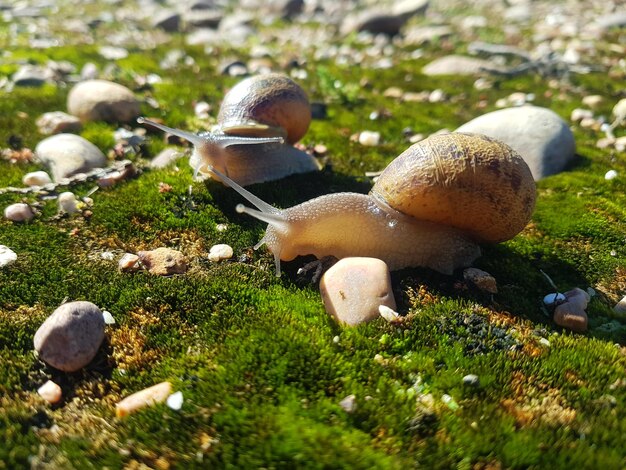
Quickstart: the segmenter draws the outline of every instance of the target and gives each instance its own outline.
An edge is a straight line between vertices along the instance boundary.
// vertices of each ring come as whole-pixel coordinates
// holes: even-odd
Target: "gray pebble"
[[[67,102],[68,112],[83,121],[129,122],[140,115],[140,104],[131,90],[124,86],[110,81],[97,79],[81,82],[74,86],[68,95]]]
[[[469,374],[465,376],[464,376],[462,380],[463,384],[469,386],[474,387],[478,387],[480,384],[479,378],[477,375],[473,374]]]
[[[104,320],[102,312],[97,306],[90,302],[82,301],[77,301],[64,304],[57,308],[44,322],[36,332],[34,338],[34,346],[40,358],[51,366],[66,372],[74,372],[86,366],[95,356],[104,338]]]
[[[458,132],[480,133],[505,142],[518,152],[524,159],[528,165],[535,180],[539,180],[547,176],[561,172],[575,157],[575,144],[574,137],[567,123],[552,111],[546,108],[531,106],[522,106],[494,111],[475,118],[457,129]]]
[[[76,117],[61,111],[46,112],[37,119],[36,124],[41,134],[48,135],[62,133],[78,133],[82,129],[82,125],[79,119]]]
[[[107,163],[107,159],[100,149],[90,142],[78,135],[62,133],[47,138],[43,140],[36,146],[35,151],[36,156],[40,162],[49,168],[53,178],[57,182],[64,178],[68,177],[81,172],[85,172],[95,168],[105,167]]]

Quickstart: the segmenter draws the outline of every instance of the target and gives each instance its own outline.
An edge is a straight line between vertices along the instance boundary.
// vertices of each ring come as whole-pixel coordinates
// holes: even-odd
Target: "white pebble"
[[[28,173],[23,177],[22,181],[24,185],[29,186],[43,186],[52,183],[51,177],[44,171],[37,171]]]
[[[550,342],[549,340],[545,338],[541,338],[539,341],[540,344],[546,347],[550,347]]]
[[[116,323],[114,318],[111,313],[105,310],[103,312],[102,310],[103,317],[105,324],[110,325],[114,324]]]
[[[610,170],[606,172],[605,177],[604,175],[605,180],[612,180],[616,178],[617,178],[618,174],[617,171],[613,170]]]
[[[17,256],[15,252],[14,252],[9,248],[3,245],[0,245],[0,268],[7,266],[13,263],[17,260]]]
[[[58,197],[58,201],[59,209],[63,212],[68,214],[72,214],[78,211],[78,202],[75,195],[71,192],[62,192]]]
[[[226,259],[230,259],[233,255],[233,248],[226,244],[218,244],[211,247],[208,255],[208,259],[215,262]]]
[[[379,145],[380,141],[380,133],[375,131],[366,131],[361,132],[358,139],[359,143],[364,146],[375,146]]]
[[[341,400],[339,404],[342,409],[348,413],[353,413],[356,409],[356,396],[353,394],[346,396],[343,400]]]
[[[34,216],[34,213],[29,205],[24,203],[17,203],[9,205],[5,208],[4,213],[4,217],[8,220],[15,222],[22,222],[31,220]]]
[[[440,89],[436,89],[429,94],[428,101],[431,103],[438,103],[444,101],[446,97],[446,95],[444,91]]]
[[[547,306],[552,306],[556,303],[558,302],[562,302],[566,300],[565,296],[561,293],[553,293],[546,295],[543,300],[544,304]]]
[[[592,119],[593,117],[593,112],[590,110],[578,108],[575,108],[571,113],[570,119],[575,122],[582,121],[580,120],[587,119]]]
[[[184,400],[183,399],[183,395],[181,391],[177,391],[169,396],[166,401],[167,406],[172,409],[177,411],[181,409]]]
[[[380,314],[385,320],[389,322],[393,322],[397,320],[399,317],[399,313],[385,305],[380,305],[378,308]]]
[[[58,403],[62,397],[62,391],[60,386],[54,382],[49,380],[41,386],[37,391],[38,393],[43,399],[52,404]]]
[[[340,338],[338,335],[333,337],[333,342],[334,344],[338,344],[340,342]]]
[[[219,232],[223,232],[227,230],[228,229],[228,225],[224,223],[221,223],[216,225],[216,230]]]
[[[115,255],[113,252],[107,251],[105,251],[101,253],[100,256],[103,260],[111,261],[115,259]]]

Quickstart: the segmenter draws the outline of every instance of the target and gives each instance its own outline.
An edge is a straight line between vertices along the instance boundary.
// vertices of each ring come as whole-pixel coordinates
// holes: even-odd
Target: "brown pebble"
[[[187,259],[181,252],[170,248],[161,247],[150,251],[140,251],[137,254],[141,262],[151,274],[160,275],[184,274],[188,268]]]
[[[62,397],[62,391],[60,386],[54,382],[49,380],[38,388],[37,392],[43,399],[52,404],[58,403]]]
[[[576,332],[583,332],[587,330],[588,318],[585,309],[590,299],[589,294],[580,288],[576,288],[564,293],[566,300],[555,308],[553,319],[556,324]]]
[[[493,294],[497,294],[497,284],[495,279],[492,275],[485,271],[481,270],[477,268],[468,268],[463,271],[463,276],[465,281],[472,284],[482,291]]]
[[[116,416],[120,418],[124,417],[140,409],[157,403],[161,403],[166,401],[168,397],[172,392],[172,386],[170,382],[165,381],[137,392],[128,396],[116,404]]]

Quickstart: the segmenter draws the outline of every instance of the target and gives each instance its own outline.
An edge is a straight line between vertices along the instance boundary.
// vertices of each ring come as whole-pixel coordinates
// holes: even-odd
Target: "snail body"
[[[250,77],[240,82],[225,95],[218,114],[218,126],[210,132],[194,134],[165,126],[140,118],[139,123],[145,123],[192,142],[194,149],[189,162],[197,175],[216,177],[210,168],[214,168],[242,186],[279,179],[294,174],[320,170],[320,164],[310,155],[292,146],[305,135],[311,121],[311,111],[307,96],[300,86],[284,75],[272,73]]]
[[[255,248],[265,244],[275,257],[277,276],[280,272],[280,260],[289,261],[300,255],[312,254],[319,258],[330,255],[340,258],[351,256],[369,256],[384,260],[391,270],[419,266],[427,267],[449,275],[456,269],[470,265],[480,254],[479,243],[504,241],[513,237],[524,228],[531,217],[535,202],[535,184],[529,169],[521,157],[506,144],[482,135],[454,133],[431,137],[412,146],[395,159],[382,173],[369,195],[354,193],[337,193],[318,197],[290,208],[280,210],[264,202],[216,170],[210,170],[259,209],[257,210],[238,205],[236,211],[248,214],[268,223],[266,234]]]

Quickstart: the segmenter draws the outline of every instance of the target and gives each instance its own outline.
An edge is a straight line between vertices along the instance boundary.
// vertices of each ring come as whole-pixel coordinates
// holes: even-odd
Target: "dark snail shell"
[[[302,138],[307,131],[311,120],[311,112],[309,102],[305,92],[301,87],[288,77],[280,74],[271,73],[248,78],[235,85],[224,97],[218,117],[218,121],[223,132],[227,134],[246,136],[283,136],[288,144],[293,144]]]
[[[535,183],[529,168],[520,155],[508,145],[483,135],[458,133],[432,136],[412,146],[396,158],[381,174],[372,190],[371,195],[398,211],[418,219],[458,228],[468,233],[478,241],[499,242],[512,238],[524,228],[530,219],[534,207],[536,195]]]

